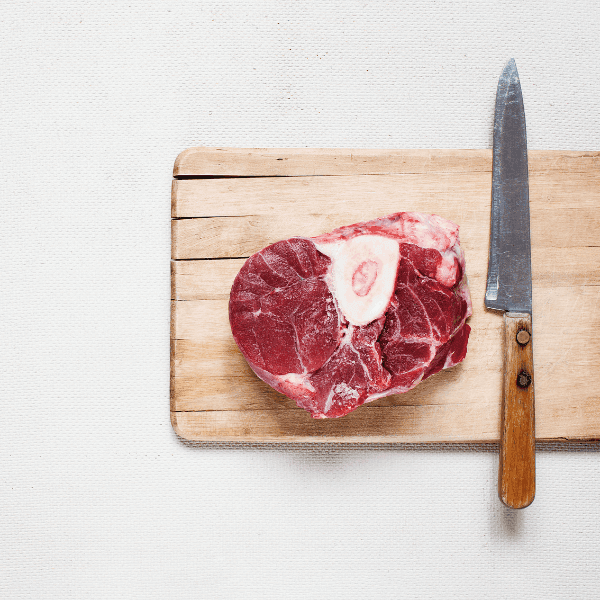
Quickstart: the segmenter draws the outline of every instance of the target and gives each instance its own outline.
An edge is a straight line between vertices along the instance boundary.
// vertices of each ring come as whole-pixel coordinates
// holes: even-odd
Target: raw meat
[[[364,223],[347,226],[314,238],[292,238],[269,246],[248,259],[235,279],[230,296],[229,317],[234,339],[254,372],[264,381],[293,400],[316,418],[339,417],[374,399],[408,391],[424,379],[463,360],[466,354],[470,327],[464,322],[473,313],[465,273],[465,263],[458,236],[458,226],[438,216],[404,212]]]

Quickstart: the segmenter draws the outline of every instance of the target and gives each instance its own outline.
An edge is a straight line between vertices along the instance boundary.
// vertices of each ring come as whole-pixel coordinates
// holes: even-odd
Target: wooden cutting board
[[[499,439],[502,355],[502,315],[484,308],[491,198],[491,150],[443,150],[235,149],[191,148],[176,159],[172,192],[172,262],[171,411],[173,427],[180,436],[192,440],[299,442],[491,442]],[[248,256],[274,242],[292,236],[314,236],[341,226],[401,211],[436,213],[459,224],[473,303],[472,330],[467,357],[462,364],[433,376],[408,393],[377,400],[340,419],[317,420],[259,380],[249,368],[233,340],[228,321],[228,294],[234,278]],[[600,438],[600,152],[533,151],[529,152],[533,283],[533,327],[536,397],[536,436],[543,440],[586,440]]]

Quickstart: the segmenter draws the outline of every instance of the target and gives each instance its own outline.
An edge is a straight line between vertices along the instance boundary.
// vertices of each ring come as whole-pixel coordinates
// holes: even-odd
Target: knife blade
[[[490,246],[485,304],[487,308],[504,311],[504,365],[498,493],[502,503],[512,508],[523,508],[531,504],[535,495],[535,422],[532,339],[532,286],[528,172],[525,114],[520,82],[515,60],[511,59],[506,65],[498,82],[494,122]]]

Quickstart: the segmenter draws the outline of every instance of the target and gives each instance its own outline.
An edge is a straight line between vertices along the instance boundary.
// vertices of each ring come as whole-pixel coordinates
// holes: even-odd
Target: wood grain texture
[[[346,151],[286,151],[287,163],[277,150],[191,150],[179,156],[176,173],[191,175],[249,175],[253,177],[174,180],[172,194],[173,215],[171,402],[173,426],[181,436],[196,440],[382,442],[496,442],[500,439],[503,315],[484,309],[484,297],[489,237],[491,186],[491,151],[352,151],[352,160]],[[340,419],[317,421],[254,376],[234,343],[228,323],[227,305],[231,284],[247,256],[271,243],[293,235],[315,235],[349,223],[374,218],[403,210],[437,213],[459,224],[474,308],[468,354],[464,362],[429,379],[407,394],[377,400]],[[600,152],[531,152],[530,157],[530,186],[535,343],[537,439],[600,439],[600,232]],[[575,341],[569,323],[574,315],[580,327]],[[297,176],[310,169],[326,176]],[[577,388],[573,387],[572,372],[578,373]]]
[[[491,175],[488,171],[460,173],[430,173],[375,175],[354,175],[343,177],[313,177],[273,178],[269,177],[220,179],[174,179],[172,185],[172,217],[177,218],[273,215],[282,209],[303,212],[313,210],[318,201],[325,201],[332,212],[345,212],[349,197],[359,198],[376,212],[389,209],[390,202],[407,205],[439,208],[441,201],[446,209],[459,210],[468,199],[474,200],[489,189]],[[530,176],[531,204],[550,208],[557,202],[563,208],[595,208],[600,200],[600,165],[594,170],[579,172],[563,171],[533,172]],[[581,195],[573,194],[574,189],[582,189],[586,192]]]
[[[532,319],[530,315],[511,313],[505,313],[504,318],[504,362],[503,399],[501,413],[501,431],[498,492],[501,500],[507,507],[519,509],[529,506],[535,497],[535,412],[533,342],[532,337]]]
[[[185,150],[176,159],[173,172],[175,177],[188,176],[274,176],[333,175],[452,172],[461,173],[478,171],[491,172],[491,150],[388,150],[366,149],[276,149],[213,148],[198,147]],[[600,152],[564,151],[529,151],[529,172],[554,170],[567,171],[598,169]]]

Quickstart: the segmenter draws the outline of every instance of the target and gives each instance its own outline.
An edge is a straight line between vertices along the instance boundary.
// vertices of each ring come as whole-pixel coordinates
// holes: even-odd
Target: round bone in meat
[[[317,250],[332,259],[332,264],[330,288],[344,317],[353,325],[365,325],[381,317],[387,308],[393,293],[400,254],[398,241],[379,235],[367,234],[344,240],[316,244]]]

